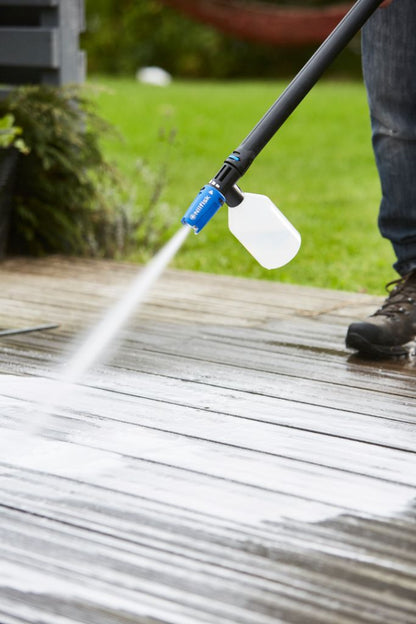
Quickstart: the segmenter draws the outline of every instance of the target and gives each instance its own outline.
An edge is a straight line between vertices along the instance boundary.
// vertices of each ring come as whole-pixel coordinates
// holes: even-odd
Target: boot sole
[[[390,346],[374,344],[368,341],[360,335],[355,333],[348,333],[346,340],[346,346],[356,350],[365,355],[368,355],[380,357],[391,357],[407,355],[409,352],[403,345],[396,345]]]

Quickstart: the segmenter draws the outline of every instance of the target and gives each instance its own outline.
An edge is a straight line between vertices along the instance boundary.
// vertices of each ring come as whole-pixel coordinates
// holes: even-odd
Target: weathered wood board
[[[42,260],[8,260],[0,265],[0,330],[58,322],[59,330],[0,337],[0,624],[204,624],[328,624],[416,624],[416,410],[415,363],[412,358],[386,362],[361,360],[343,348],[347,323],[372,311],[380,300],[372,296],[169,270],[155,286],[147,302],[134,316],[105,362],[92,369],[80,384],[45,413],[44,401],[56,391],[56,375],[79,340],[126,288],[138,268],[119,263],[49,258]]]

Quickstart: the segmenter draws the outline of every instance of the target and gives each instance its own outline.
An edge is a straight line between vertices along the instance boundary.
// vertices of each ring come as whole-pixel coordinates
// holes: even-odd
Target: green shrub
[[[4,114],[8,124],[13,120],[21,131],[28,153],[20,157],[17,167],[9,245],[9,251],[28,254],[60,253],[114,257],[120,252],[125,252],[134,240],[134,226],[128,213],[129,207],[123,194],[122,184],[118,173],[103,157],[99,143],[99,138],[111,128],[96,115],[90,102],[76,87],[58,89],[49,87],[30,86],[14,90],[6,100],[0,102],[0,117]]]
[[[27,153],[28,150],[26,145],[20,136],[23,130],[15,125],[15,117],[11,114],[6,114],[0,118],[0,149],[4,150],[5,149],[14,148],[23,153]]]

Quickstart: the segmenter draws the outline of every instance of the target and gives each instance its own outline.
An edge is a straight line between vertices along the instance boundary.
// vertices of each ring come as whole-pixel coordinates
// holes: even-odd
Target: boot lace
[[[372,315],[375,316],[382,315],[390,317],[396,314],[403,314],[409,312],[409,307],[416,304],[416,270],[409,275],[390,282],[386,285],[386,289],[389,294],[381,307]]]

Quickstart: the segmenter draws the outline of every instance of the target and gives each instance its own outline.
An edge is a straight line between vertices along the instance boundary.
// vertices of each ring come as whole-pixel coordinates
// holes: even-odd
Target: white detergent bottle
[[[238,206],[228,208],[228,221],[230,231],[256,260],[264,267],[268,269],[278,268],[288,263],[295,257],[300,247],[301,241],[301,235],[268,197],[258,194],[244,193],[244,199]]]

